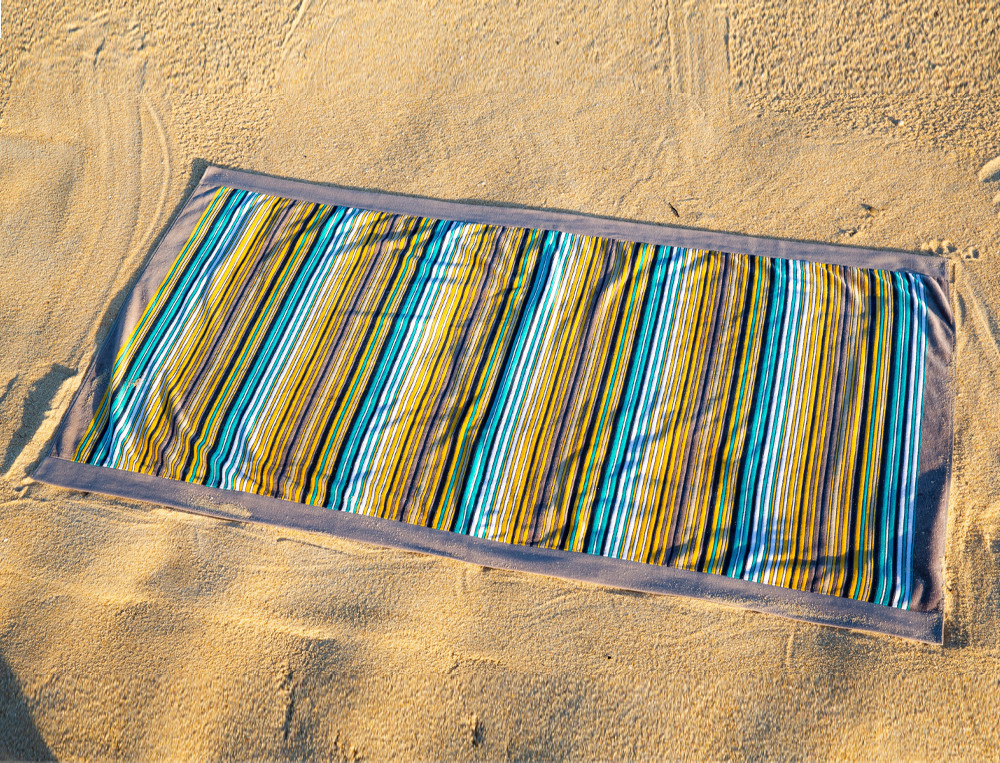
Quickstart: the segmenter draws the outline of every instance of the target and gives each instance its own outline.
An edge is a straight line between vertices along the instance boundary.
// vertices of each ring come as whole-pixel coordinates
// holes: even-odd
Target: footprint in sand
[[[999,156],[985,163],[979,171],[978,176],[979,180],[984,183],[994,182],[1000,179],[1000,156]]]
[[[945,255],[954,254],[957,250],[957,246],[949,240],[946,239],[942,240],[934,239],[927,242],[923,242],[920,246],[920,250],[930,253]]]
[[[838,229],[838,235],[852,238],[860,232],[864,231],[871,220],[879,215],[881,211],[879,208],[867,203],[860,203],[861,212],[854,225],[850,225]]]
[[[996,181],[1000,181],[1000,155],[984,164],[979,171],[978,178],[982,183],[990,183]],[[992,204],[1000,208],[1000,191],[993,197]]]
[[[946,239],[942,240],[934,239],[930,241],[921,243],[920,250],[929,253],[947,256],[956,254],[959,251],[957,246],[949,240]],[[980,253],[978,248],[970,245],[961,251],[962,258],[966,260],[975,260],[979,259]]]

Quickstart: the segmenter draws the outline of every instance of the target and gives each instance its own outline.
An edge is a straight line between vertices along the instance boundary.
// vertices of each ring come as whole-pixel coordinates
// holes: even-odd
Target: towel
[[[333,532],[370,542],[637,590],[697,596],[818,622],[941,642],[942,632],[941,560],[950,462],[953,330],[947,261],[911,254],[745,237],[533,210],[469,205],[338,189],[210,167],[155,253],[96,359],[37,478],[60,485],[135,497],[212,515],[218,502],[241,504],[249,519]]]

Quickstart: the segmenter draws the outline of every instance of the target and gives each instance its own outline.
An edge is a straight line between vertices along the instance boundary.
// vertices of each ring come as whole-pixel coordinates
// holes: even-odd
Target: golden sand
[[[88,2],[4,1],[0,45],[0,757],[187,759],[612,759],[689,758],[979,759],[1000,757],[1000,223],[1000,12],[996,0],[870,2],[710,0],[635,2],[220,0]],[[629,593],[364,546],[320,535],[204,519],[160,508],[47,487],[28,478],[130,284],[205,162],[366,189],[559,209],[728,231],[941,253],[956,263],[957,370],[955,470],[948,530],[946,644],[943,648],[802,624],[696,601]]]

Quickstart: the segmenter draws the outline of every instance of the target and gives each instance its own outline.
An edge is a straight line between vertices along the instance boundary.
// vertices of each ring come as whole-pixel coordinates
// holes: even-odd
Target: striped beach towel
[[[940,642],[942,634],[941,560],[950,463],[952,319],[946,261],[916,255],[764,239],[529,210],[458,204],[332,188],[210,168],[157,249],[92,366],[36,478],[53,484],[151,500],[191,511],[230,516],[219,505],[238,505],[246,519],[335,533],[370,542],[637,590],[698,596],[817,622]]]

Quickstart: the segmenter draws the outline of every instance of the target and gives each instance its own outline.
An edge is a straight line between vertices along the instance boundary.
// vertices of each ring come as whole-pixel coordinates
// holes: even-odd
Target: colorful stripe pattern
[[[455,222],[299,201],[220,187],[115,363],[106,394],[74,456],[76,461],[392,519],[503,542],[610,556],[907,608],[914,596],[911,575],[928,316],[923,275],[628,242],[554,231]]]

